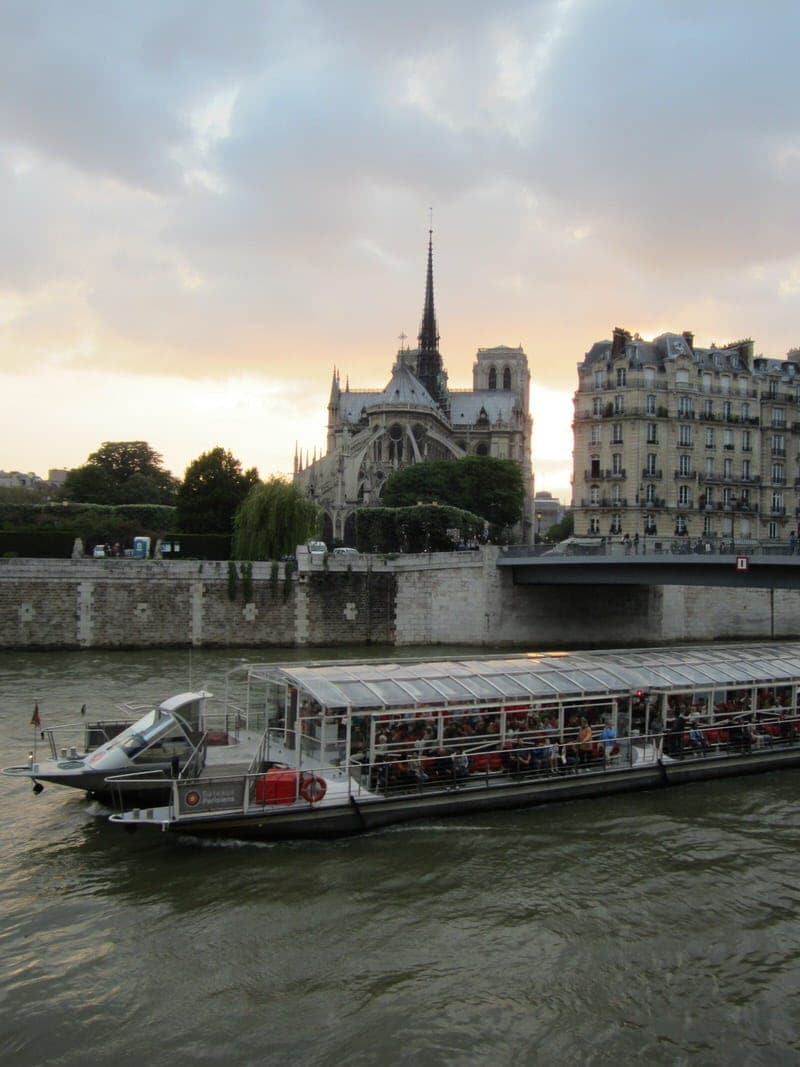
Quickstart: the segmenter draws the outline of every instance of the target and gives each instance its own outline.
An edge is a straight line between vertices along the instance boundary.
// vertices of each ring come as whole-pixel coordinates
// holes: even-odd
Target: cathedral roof
[[[369,410],[383,406],[398,405],[409,407],[417,407],[439,411],[438,407],[422,383],[405,364],[399,362],[395,365],[390,381],[381,392],[341,391],[339,409],[341,417],[348,422],[356,422],[360,419],[363,408]]]
[[[450,415],[453,426],[464,425],[472,425],[477,424],[482,408],[491,424],[500,421],[510,421],[517,401],[516,394],[508,390],[476,390],[467,392],[450,392]]]

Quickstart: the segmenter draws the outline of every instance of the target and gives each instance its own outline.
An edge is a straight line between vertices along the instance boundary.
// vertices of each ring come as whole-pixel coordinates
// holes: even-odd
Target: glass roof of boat
[[[346,663],[339,662],[251,667],[251,676],[286,680],[327,708],[374,709],[420,705],[507,703],[518,700],[598,697],[610,693],[720,687],[733,688],[768,683],[781,684],[800,677],[800,643],[766,644],[557,653],[538,653],[442,660]]]

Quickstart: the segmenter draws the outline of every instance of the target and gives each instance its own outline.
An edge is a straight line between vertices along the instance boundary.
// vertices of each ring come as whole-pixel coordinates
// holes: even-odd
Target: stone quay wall
[[[511,570],[496,567],[497,549],[489,546],[475,552],[356,559],[349,563],[331,559],[326,567],[301,558],[299,570],[287,579],[282,564],[275,575],[270,563],[253,563],[250,585],[240,576],[231,599],[227,562],[105,560],[0,560],[0,649],[106,648],[187,646],[284,647],[379,644],[403,646],[496,645],[537,648],[667,643],[691,640],[786,637],[800,634],[800,590],[734,590],[709,587],[569,586],[514,586]]]

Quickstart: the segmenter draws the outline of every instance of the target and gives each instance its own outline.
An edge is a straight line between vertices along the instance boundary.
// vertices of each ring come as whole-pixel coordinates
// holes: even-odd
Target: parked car
[[[357,558],[361,555],[358,550],[352,547],[338,547],[333,549],[333,558],[339,558],[350,559]]]
[[[329,552],[327,546],[324,542],[318,541],[309,541],[306,546],[310,557],[311,563],[322,563]]]
[[[106,547],[104,544],[100,544],[94,546],[92,554],[94,558],[105,558],[107,553],[106,552]]]

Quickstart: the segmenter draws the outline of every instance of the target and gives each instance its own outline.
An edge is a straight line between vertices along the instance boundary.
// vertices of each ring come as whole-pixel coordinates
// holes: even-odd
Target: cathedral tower
[[[443,411],[447,411],[447,397],[441,356],[439,352],[439,337],[436,320],[434,302],[432,250],[432,230],[429,230],[429,239],[425,301],[420,331],[418,336],[419,344],[417,368],[417,376],[432,398]]]

